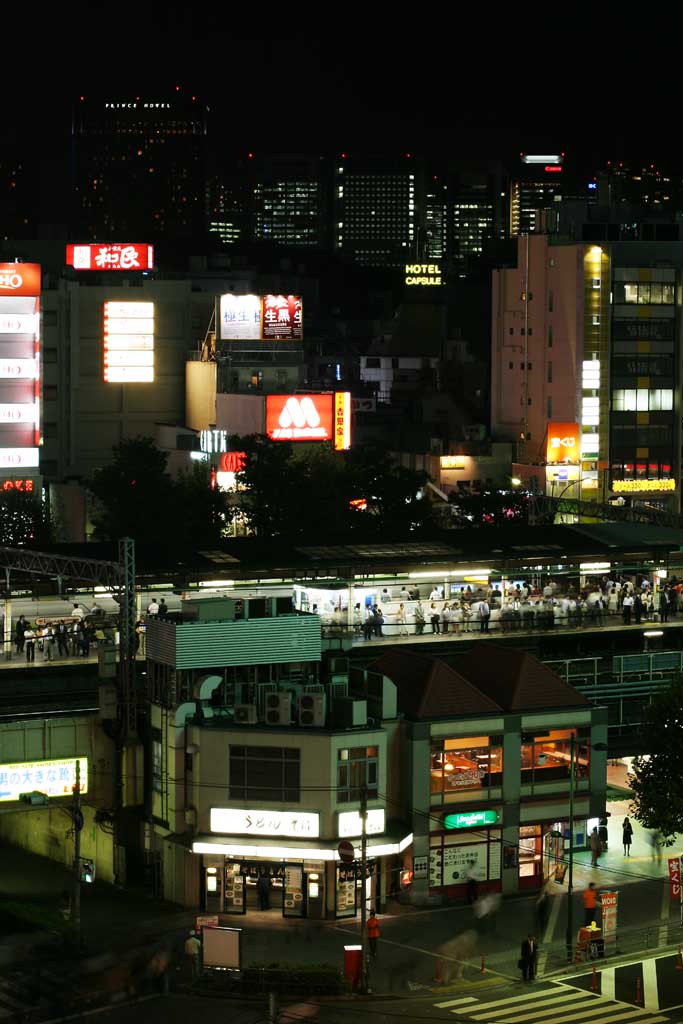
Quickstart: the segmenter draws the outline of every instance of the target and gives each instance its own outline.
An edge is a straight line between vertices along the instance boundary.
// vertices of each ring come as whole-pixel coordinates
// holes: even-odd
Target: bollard
[[[594,964],[592,969],[591,990],[593,992],[598,992],[598,983],[597,970]]]
[[[483,955],[481,957],[481,962],[480,973],[485,973],[485,959]]]
[[[640,1005],[642,1003],[641,984],[641,980],[638,976],[636,984],[636,992],[635,1001],[636,1005]]]
[[[441,965],[441,961],[439,958],[437,961],[435,976],[434,981],[435,984],[442,984]]]
[[[677,953],[676,970],[679,971],[683,970],[683,958],[681,952],[681,948],[680,943],[677,948]]]

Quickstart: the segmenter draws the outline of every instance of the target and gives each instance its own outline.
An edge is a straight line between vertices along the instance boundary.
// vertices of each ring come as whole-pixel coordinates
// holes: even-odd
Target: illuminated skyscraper
[[[352,157],[340,153],[334,168],[334,204],[333,243],[335,248],[346,254],[356,262],[364,265],[399,269],[418,256],[418,210],[417,199],[420,183],[419,163],[408,154],[400,160],[390,160]]]
[[[72,232],[83,240],[147,240],[165,236],[171,238],[188,238],[203,233],[205,224],[205,169],[206,109],[197,97],[177,91],[170,97],[145,96],[92,98],[82,95],[75,103],[72,125],[74,214]]]

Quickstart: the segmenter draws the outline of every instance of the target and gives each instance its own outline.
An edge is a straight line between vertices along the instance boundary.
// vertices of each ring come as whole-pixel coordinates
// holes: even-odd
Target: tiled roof
[[[565,708],[589,705],[590,701],[577,690],[531,654],[490,643],[479,643],[466,654],[449,658],[448,665],[508,712]]]
[[[383,674],[393,681],[397,687],[398,710],[410,719],[417,720],[481,715],[500,714],[502,710],[501,706],[465,678],[442,659],[400,648],[389,648],[370,666],[372,670]]]

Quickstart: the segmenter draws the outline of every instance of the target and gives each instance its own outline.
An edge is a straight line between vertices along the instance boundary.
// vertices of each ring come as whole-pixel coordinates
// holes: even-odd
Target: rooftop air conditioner
[[[264,720],[267,725],[291,725],[291,695],[287,690],[285,692],[276,692],[267,694],[265,701],[265,713]]]
[[[324,694],[318,693],[303,693],[298,700],[298,721],[300,726],[315,727],[322,727],[325,723],[325,698]]]
[[[235,723],[248,724],[256,724],[258,721],[257,709],[255,704],[236,704],[234,712],[234,719]]]

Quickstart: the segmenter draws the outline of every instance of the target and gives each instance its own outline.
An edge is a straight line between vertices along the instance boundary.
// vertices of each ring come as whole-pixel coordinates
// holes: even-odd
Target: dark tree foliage
[[[683,762],[683,677],[678,676],[667,689],[658,693],[649,707],[642,728],[643,745],[649,756],[635,758],[633,765],[634,776],[631,783],[634,795],[631,810],[639,822],[647,828],[660,831],[665,846],[673,845],[676,835],[683,833],[683,776],[679,768]]]

